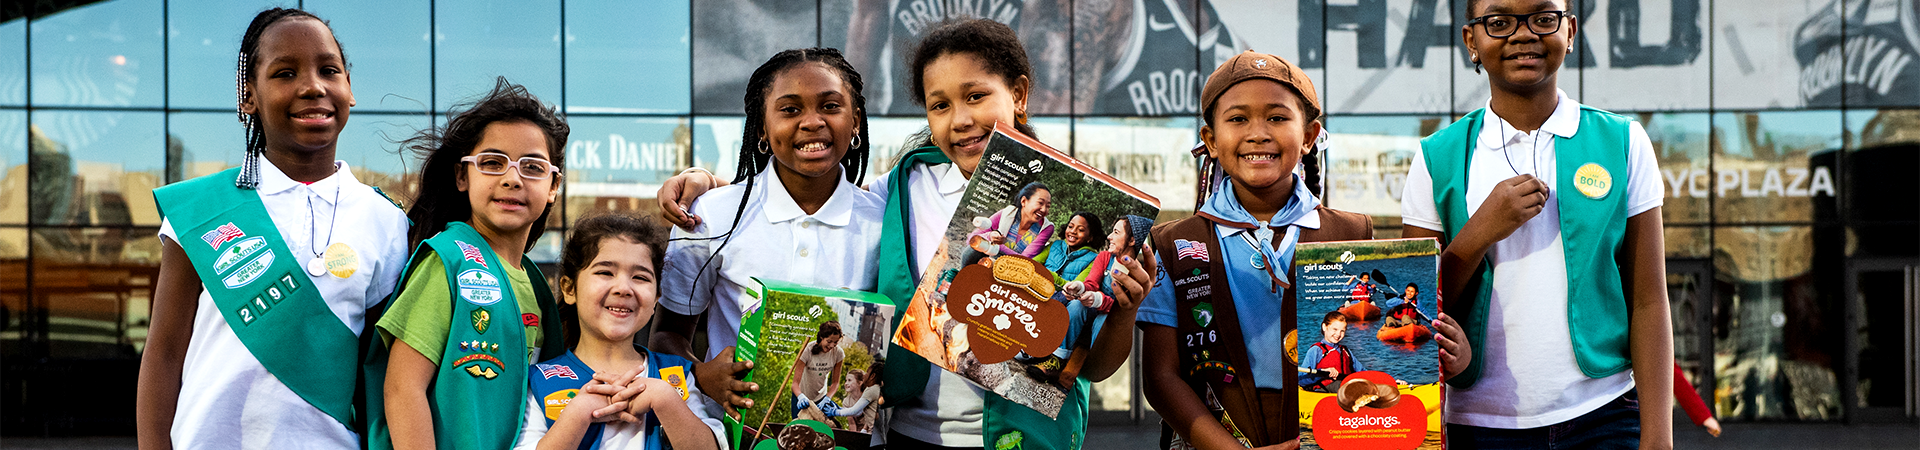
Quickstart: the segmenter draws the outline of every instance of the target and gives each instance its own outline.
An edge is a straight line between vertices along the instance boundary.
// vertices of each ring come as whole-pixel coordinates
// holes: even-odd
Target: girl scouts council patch
[[[482,306],[491,305],[498,302],[502,299],[499,283],[497,278],[481,269],[468,269],[457,276],[456,281],[460,296],[470,302]]]

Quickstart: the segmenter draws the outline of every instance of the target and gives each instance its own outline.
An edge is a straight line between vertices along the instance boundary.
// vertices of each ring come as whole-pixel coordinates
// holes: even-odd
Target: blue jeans
[[[1497,429],[1455,424],[1446,424],[1447,441],[1452,449],[1582,449],[1604,450],[1621,449],[1631,450],[1639,448],[1640,427],[1639,405],[1636,388],[1596,410],[1562,423],[1529,429]]]

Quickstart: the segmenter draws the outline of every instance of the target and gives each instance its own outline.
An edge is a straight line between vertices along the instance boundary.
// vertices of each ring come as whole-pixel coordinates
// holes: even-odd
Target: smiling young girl
[[[650,323],[659,294],[658,269],[663,263],[667,232],[650,220],[620,213],[609,213],[576,221],[562,253],[559,286],[562,298],[559,313],[566,328],[569,351],[526,368],[531,391],[526,400],[525,418],[516,449],[569,449],[710,450],[723,447],[722,423],[707,412],[710,402],[690,378],[692,362],[677,355],[651,351],[635,343],[635,336]],[[626,411],[637,416],[638,422],[618,421],[615,415],[595,416],[600,410]],[[622,405],[617,399],[627,390],[637,391]]]
[[[236,75],[239,115],[248,135],[243,166],[157,189],[153,194],[162,214],[160,275],[155,285],[151,324],[142,361],[136,400],[137,432],[141,449],[358,447],[352,408],[357,373],[351,364],[364,323],[363,312],[390,294],[405,257],[407,221],[402,211],[376,190],[355,179],[345,162],[335,160],[337,140],[354,103],[345,56],[324,20],[297,9],[276,8],[256,14],[241,40]]]
[[[1550,436],[1575,448],[1670,448],[1672,334],[1666,292],[1661,208],[1664,187],[1653,148],[1643,126],[1627,117],[1581,105],[1557,87],[1557,75],[1581,25],[1564,0],[1474,0],[1467,2],[1468,23],[1459,31],[1473,63],[1486,69],[1491,96],[1486,105],[1423,140],[1409,172],[1403,198],[1403,234],[1408,237],[1437,237],[1445,244],[1440,279],[1445,311],[1457,317],[1484,355],[1449,380],[1447,427],[1449,442],[1472,448],[1534,448]]]
[[[758,387],[736,379],[751,364],[734,362],[732,351],[744,315],[760,306],[758,277],[815,286],[873,291],[883,199],[856,186],[864,175],[869,146],[862,81],[835,49],[811,48],[782,51],[768,60],[751,76],[745,100],[747,119],[739,155],[738,184],[715,189],[691,207],[696,214],[712,219],[688,230],[676,230],[668,249],[662,283],[665,309],[661,326],[652,339],[657,350],[704,361],[696,366],[697,378],[710,389],[706,393],[730,410],[751,406],[745,395]],[[691,344],[697,316],[705,313],[708,345],[704,358],[695,355]]]
[[[997,123],[1011,124],[1025,134],[1033,135],[1026,123],[1027,100],[1032,84],[1032,69],[1020,41],[1006,25],[983,19],[942,22],[926,35],[912,54],[910,95],[925,106],[929,129],[916,137],[889,175],[869,188],[887,201],[879,247],[878,292],[904,304],[911,298],[925,266],[931,261]],[[896,346],[890,349],[888,370],[881,374],[884,403],[892,408],[888,434],[875,436],[891,448],[982,447],[984,442],[1017,444],[1028,450],[1075,448],[1084,438],[1087,382],[1105,379],[1122,365],[1131,351],[1133,306],[1152,283],[1151,273],[1138,260],[1128,259],[1129,276],[1116,280],[1116,308],[1105,318],[1106,328],[1094,340],[1092,354],[1056,420],[981,389],[951,372],[937,369],[916,354]],[[686,214],[679,203],[697,197],[717,181],[708,174],[679,175],[663,185],[659,196],[665,218],[682,226],[707,222],[703,216]]]
[[[558,198],[568,127],[555,110],[502,77],[493,90],[466,109],[454,114],[443,129],[431,130],[409,141],[410,146],[425,155],[419,186],[420,198],[408,213],[414,224],[412,239],[419,242],[401,288],[378,321],[381,340],[369,353],[370,448],[504,449],[511,445],[521,427],[521,407],[528,390],[526,366],[565,352],[555,302],[543,276],[525,254],[544,231],[551,206]]]
[[[1158,285],[1140,308],[1147,399],[1165,420],[1161,448],[1235,449],[1296,446],[1299,422],[1295,378],[1297,371],[1283,344],[1292,325],[1294,314],[1288,277],[1294,246],[1299,242],[1371,239],[1371,219],[1364,215],[1325,208],[1293,171],[1314,149],[1322,110],[1313,83],[1297,66],[1276,56],[1249,51],[1230,58],[1212,73],[1201,92],[1203,148],[1194,149],[1207,173],[1201,177],[1201,203],[1194,216],[1154,226],[1152,233],[1161,267]],[[1462,341],[1442,339],[1442,351],[1466,352]]]

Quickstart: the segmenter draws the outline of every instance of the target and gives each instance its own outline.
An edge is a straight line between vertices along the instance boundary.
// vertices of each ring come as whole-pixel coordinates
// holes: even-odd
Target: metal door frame
[[[1920,350],[1920,294],[1920,258],[1858,258],[1847,260],[1844,277],[1845,295],[1843,302],[1845,308],[1843,353],[1845,361],[1840,382],[1843,410],[1849,423],[1877,423],[1914,422],[1920,403],[1920,357],[1915,354]],[[1857,331],[1864,322],[1863,300],[1859,299],[1858,275],[1864,272],[1893,272],[1901,274],[1903,287],[1903,348],[1899,355],[1907,360],[1902,364],[1905,374],[1904,408],[1894,407],[1860,407],[1858,396],[1860,353],[1864,343],[1859,341]]]
[[[1668,275],[1696,275],[1696,282],[1692,290],[1694,297],[1694,317],[1684,318],[1674,316],[1671,320],[1675,323],[1684,320],[1691,321],[1695,327],[1698,343],[1695,350],[1700,357],[1704,374],[1699,378],[1692,381],[1701,398],[1709,402],[1709,408],[1717,408],[1714,404],[1717,375],[1714,363],[1714,346],[1713,323],[1714,309],[1716,304],[1713,293],[1714,276],[1710,259],[1703,258],[1693,259],[1667,259],[1666,270]]]

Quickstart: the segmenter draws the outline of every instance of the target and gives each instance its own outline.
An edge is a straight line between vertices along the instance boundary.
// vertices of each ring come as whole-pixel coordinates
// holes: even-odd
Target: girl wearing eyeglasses
[[[558,200],[563,152],[569,128],[556,111],[525,90],[501,78],[491,92],[452,116],[445,128],[427,131],[406,144],[424,156],[417,199],[407,214],[414,224],[410,239],[416,247],[397,294],[384,311],[370,312],[368,321],[377,321],[379,332],[367,352],[369,449],[504,449],[511,446],[522,427],[530,364],[562,355],[566,350],[556,304],[543,276],[525,254],[543,233],[552,204]],[[610,395],[609,406],[592,414],[596,419],[637,421],[623,412],[642,384],[629,378],[589,387],[591,394]]]
[[[1456,448],[1544,448],[1551,436],[1557,448],[1671,448],[1671,334],[1665,290],[1661,207],[1663,187],[1652,147],[1643,127],[1629,118],[1580,104],[1557,87],[1557,74],[1580,27],[1565,0],[1470,0],[1461,36],[1477,69],[1484,68],[1492,92],[1488,104],[1425,139],[1410,171],[1403,200],[1403,235],[1410,238],[1437,237],[1447,244],[1442,259],[1444,312],[1458,319],[1481,357],[1448,367],[1448,441]]]

